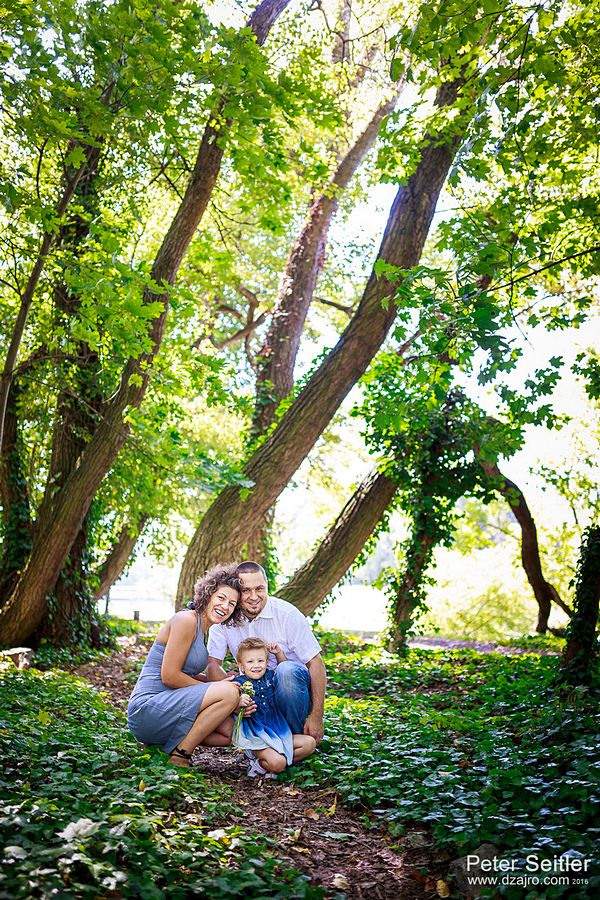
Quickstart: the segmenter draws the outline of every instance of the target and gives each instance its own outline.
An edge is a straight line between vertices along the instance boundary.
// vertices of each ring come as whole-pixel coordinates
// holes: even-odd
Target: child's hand
[[[236,712],[241,713],[243,710],[244,718],[250,715],[257,709],[256,704],[250,696],[243,694],[241,694],[240,698]]]
[[[285,655],[281,647],[278,643],[268,643],[267,646],[269,652],[274,654],[278,663],[286,661]]]

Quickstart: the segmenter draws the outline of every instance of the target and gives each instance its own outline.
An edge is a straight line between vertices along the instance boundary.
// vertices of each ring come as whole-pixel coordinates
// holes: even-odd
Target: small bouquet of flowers
[[[241,723],[244,717],[244,709],[242,708],[238,714],[236,722],[234,726],[232,738],[232,743],[236,743],[239,737]],[[246,696],[253,698],[255,692],[251,681],[245,681],[241,687],[241,696]]]

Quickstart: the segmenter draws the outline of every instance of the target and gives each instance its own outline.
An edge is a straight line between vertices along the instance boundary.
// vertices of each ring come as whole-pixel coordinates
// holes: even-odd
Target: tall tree
[[[126,360],[117,389],[109,399],[103,402],[93,433],[57,490],[50,490],[39,505],[30,553],[13,589],[0,611],[0,641],[9,642],[20,641],[39,625],[47,611],[47,599],[75,542],[94,496],[121,449],[130,429],[129,416],[141,403],[147,390],[151,370],[162,341],[169,304],[170,292],[186,250],[194,235],[214,188],[225,150],[225,139],[233,110],[233,91],[224,90],[216,99],[202,136],[184,194],[173,219],[166,231],[146,280],[141,299],[141,306],[146,314],[149,330],[142,343],[142,350]],[[255,71],[261,67],[252,48],[264,43],[273,24],[290,0],[262,0],[237,38],[243,56],[254,63]],[[17,340],[23,317],[19,316],[13,334]],[[62,208],[55,212],[59,217],[64,212]],[[9,370],[12,365],[9,351]]]
[[[340,340],[294,400],[275,429],[253,454],[244,469],[245,475],[255,483],[250,492],[227,488],[212,505],[202,520],[190,544],[183,564],[178,590],[178,599],[190,596],[195,574],[221,556],[232,557],[239,555],[248,538],[250,524],[263,518],[325,428],[349,391],[364,372],[382,344],[394,320],[396,311],[392,298],[396,290],[395,285],[373,269],[358,307]],[[460,141],[462,131],[472,107],[462,98],[463,116],[447,128],[446,135],[425,136],[416,167],[406,184],[400,187],[392,206],[378,254],[378,261],[407,269],[418,263],[429,229],[439,195]],[[464,79],[458,77],[438,89],[436,103],[438,109],[451,106],[456,100]]]

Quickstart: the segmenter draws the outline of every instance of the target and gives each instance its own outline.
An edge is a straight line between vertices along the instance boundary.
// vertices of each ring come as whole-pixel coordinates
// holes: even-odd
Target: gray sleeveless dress
[[[166,645],[154,641],[128,703],[128,726],[133,735],[142,743],[159,746],[169,754],[189,732],[198,714],[205,693],[210,685],[205,683],[178,688],[171,688],[165,685],[161,678],[161,667]],[[196,634],[182,668],[183,673],[193,676],[206,669],[208,658],[198,616]]]

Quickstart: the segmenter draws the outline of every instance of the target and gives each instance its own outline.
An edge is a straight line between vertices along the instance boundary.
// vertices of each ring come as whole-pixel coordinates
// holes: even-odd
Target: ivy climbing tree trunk
[[[567,641],[562,658],[559,679],[570,684],[585,684],[592,675],[592,664],[597,654],[597,636],[596,631],[598,622],[600,598],[600,526],[594,525],[586,529],[583,536],[575,580],[575,610],[567,631]]]
[[[424,515],[419,523],[414,524],[409,541],[402,574],[400,580],[393,579],[390,586],[394,592],[390,628],[390,649],[404,653],[407,643],[407,636],[415,611],[421,600],[423,592],[423,581],[438,539],[428,526]]]
[[[160,303],[163,311],[152,321],[148,334],[150,350],[126,362],[118,389],[109,401],[102,405],[96,430],[54,497],[46,496],[40,505],[30,556],[9,598],[0,612],[0,643],[17,643],[25,640],[40,624],[47,610],[46,601],[76,540],[95,493],[123,445],[129,430],[127,415],[129,409],[139,407],[145,395],[154,359],[161,345],[169,303],[169,287],[173,285],[182,260],[206,209],[218,176],[224,152],[223,134],[227,124],[219,121],[226,102],[225,94],[206,126],[184,196],[162,242],[151,270],[152,284],[163,286],[158,294],[155,287],[145,288],[143,303]],[[263,0],[250,17],[246,27],[252,31],[258,44],[263,44],[273,24],[290,0]]]
[[[236,487],[227,487],[216,499],[203,518],[192,539],[184,561],[178,587],[178,603],[190,597],[196,574],[219,560],[239,557],[255,522],[263,518],[324,430],[350,390],[365,371],[382,344],[394,320],[396,311],[392,300],[397,288],[373,270],[353,318],[335,346],[288,409],[274,431],[254,453],[245,467],[245,475],[255,484],[247,494]],[[400,187],[392,206],[377,259],[398,267],[409,268],[418,263],[429,229],[437,201],[459,143],[456,122],[446,139],[425,139],[415,170],[406,183]],[[441,86],[438,92],[437,105],[446,105],[455,102],[461,81]]]
[[[26,475],[22,461],[18,424],[19,420],[17,408],[21,388],[17,379],[13,377],[8,391],[4,426],[0,456],[0,497],[2,504],[2,544],[0,558],[0,608],[10,594],[18,579],[19,573],[26,563],[31,548],[32,536],[31,510]]]
[[[297,570],[289,581],[276,592],[278,596],[292,603],[307,616],[312,615],[332,589],[347,572],[365,545],[392,502],[397,490],[397,484],[384,473],[375,471],[366,476],[342,510],[329,531],[312,556]]]

